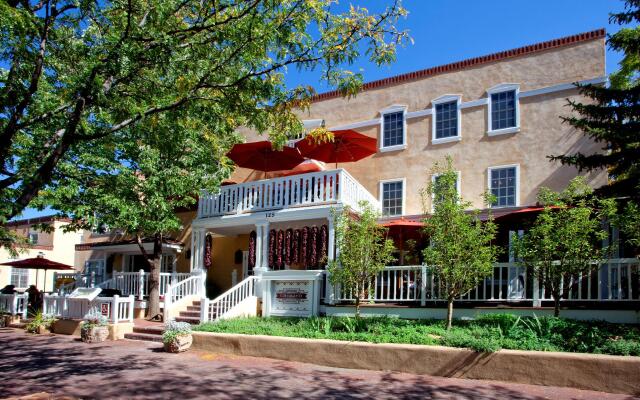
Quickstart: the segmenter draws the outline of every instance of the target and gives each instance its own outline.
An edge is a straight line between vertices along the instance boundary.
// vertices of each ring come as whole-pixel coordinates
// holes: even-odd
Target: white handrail
[[[214,321],[225,316],[230,311],[244,300],[251,296],[255,296],[255,283],[258,278],[254,276],[249,276],[239,283],[214,299],[203,298],[201,302],[201,315],[200,322]]]
[[[189,278],[170,284],[168,284],[164,293],[164,309],[166,313],[174,303],[187,296],[191,296],[204,297],[204,284],[206,277],[206,271],[195,271],[190,274]]]
[[[112,297],[98,297],[91,301],[84,299],[72,298],[62,295],[45,295],[43,298],[43,314],[70,319],[83,319],[89,314],[102,314],[106,316],[111,324],[116,324],[122,322],[133,322],[135,297],[131,295],[127,297],[122,297],[115,295]]]

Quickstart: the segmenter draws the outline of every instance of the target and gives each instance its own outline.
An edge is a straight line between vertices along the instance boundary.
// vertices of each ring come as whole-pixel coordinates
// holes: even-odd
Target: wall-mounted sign
[[[323,271],[307,270],[282,270],[278,271],[266,271],[260,276],[263,283],[264,315],[271,316],[306,317],[317,315],[318,313],[320,297],[320,281],[322,278]]]
[[[109,310],[110,304],[108,303],[101,303],[100,306],[101,314],[108,317],[109,315]]]

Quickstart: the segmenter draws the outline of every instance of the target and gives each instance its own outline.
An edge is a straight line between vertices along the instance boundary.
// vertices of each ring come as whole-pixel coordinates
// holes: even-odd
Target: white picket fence
[[[13,315],[19,315],[23,318],[27,318],[28,294],[26,293],[16,293],[12,294],[0,294],[0,313],[7,313]]]
[[[251,297],[256,295],[255,289],[258,278],[254,276],[249,276],[239,283],[213,300],[204,297],[201,301],[201,311],[200,322],[202,323],[223,318],[244,301]]]
[[[66,319],[83,319],[89,314],[101,314],[108,318],[110,323],[115,324],[122,322],[133,322],[135,297],[132,295],[125,297],[121,297],[117,295],[110,297],[98,297],[91,301],[84,299],[73,298],[63,295],[45,295],[43,299],[43,314],[50,315]]]
[[[587,273],[576,275],[570,281],[571,288],[567,291],[566,301],[623,301],[640,300],[640,263],[638,259],[629,258],[609,260]],[[366,292],[366,301],[379,302],[420,302],[423,306],[429,301],[441,301],[446,299],[444,287],[429,266],[389,266],[376,276]],[[545,291],[542,284],[517,263],[496,263],[492,276],[486,278],[474,289],[457,300],[462,301],[508,301],[534,301],[549,300],[553,297]],[[354,293],[348,293],[335,285],[336,301],[351,301],[355,298]]]
[[[331,170],[263,180],[220,187],[219,192],[211,194],[206,192],[201,193],[198,208],[198,218],[286,208],[336,203],[340,202],[355,209],[359,209],[358,203],[363,200],[368,201],[376,210],[380,208],[379,201],[372,195],[344,169]]]

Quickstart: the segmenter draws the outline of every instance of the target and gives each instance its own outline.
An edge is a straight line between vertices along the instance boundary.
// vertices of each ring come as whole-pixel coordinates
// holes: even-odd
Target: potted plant
[[[91,313],[91,314],[86,315],[81,327],[81,340],[86,343],[97,343],[105,341],[109,335],[108,326],[108,321],[106,317],[98,313]]]
[[[165,329],[163,333],[163,341],[165,352],[178,353],[188,350],[191,346],[193,340],[191,326],[189,323],[183,322],[170,321],[165,325]]]
[[[38,312],[30,322],[29,321],[25,327],[25,330],[30,333],[34,333],[41,334],[51,333],[52,326],[56,319],[50,315],[45,315],[41,313],[43,312]]]

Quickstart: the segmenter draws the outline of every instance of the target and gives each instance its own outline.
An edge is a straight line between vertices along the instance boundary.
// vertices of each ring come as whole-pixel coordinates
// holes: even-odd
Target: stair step
[[[133,332],[136,333],[148,334],[161,335],[164,331],[164,327],[160,326],[134,326],[133,328]]]
[[[162,342],[162,336],[157,334],[141,333],[126,333],[124,336],[125,339],[134,340],[147,341],[158,342]]]
[[[200,323],[200,319],[198,315],[198,317],[187,317],[179,316],[175,318],[175,321],[180,322],[185,322],[196,325]]]
[[[194,311],[200,312],[201,308],[200,306],[187,306],[187,311],[192,311],[196,312]]]
[[[199,318],[200,316],[200,312],[198,311],[181,311],[179,314],[180,317],[195,317]]]

